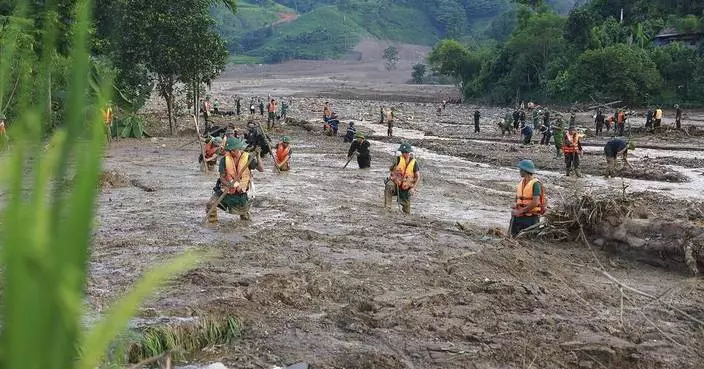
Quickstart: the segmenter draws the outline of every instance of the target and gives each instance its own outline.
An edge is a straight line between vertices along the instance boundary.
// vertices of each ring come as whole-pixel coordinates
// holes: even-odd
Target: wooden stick
[[[197,135],[197,138],[201,148],[201,152],[203,156],[203,168],[205,173],[207,174],[208,172],[208,166],[206,161],[205,148],[203,142],[202,142],[200,133],[199,128],[198,121],[195,114],[193,116],[196,131]]]

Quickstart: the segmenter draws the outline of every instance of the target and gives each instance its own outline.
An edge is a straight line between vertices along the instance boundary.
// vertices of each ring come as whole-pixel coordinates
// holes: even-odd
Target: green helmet
[[[290,143],[291,140],[289,136],[283,136],[281,139],[282,142],[286,143]]]
[[[241,139],[233,137],[229,137],[226,142],[225,149],[229,151],[236,150],[241,150],[247,147],[247,145],[245,141]]]
[[[628,149],[631,150],[635,150],[636,147],[634,142],[630,141],[628,143]]]
[[[221,145],[223,140],[222,138],[218,136],[219,137],[215,137],[212,139],[212,143],[215,145]]]
[[[357,138],[365,138],[365,134],[363,132],[359,131],[355,133],[354,137]]]
[[[399,150],[402,153],[409,153],[413,151],[412,146],[408,143],[401,143]]]
[[[534,174],[536,173],[536,169],[534,164],[532,160],[524,159],[519,162],[518,167],[521,170],[529,173]]]

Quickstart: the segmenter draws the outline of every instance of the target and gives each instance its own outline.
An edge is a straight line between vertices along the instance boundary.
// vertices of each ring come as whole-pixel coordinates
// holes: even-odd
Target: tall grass
[[[52,24],[57,9],[46,9],[46,29],[37,30],[28,22],[30,1],[17,0],[13,15],[3,32],[0,54],[0,90],[5,98],[16,75],[20,77],[9,124],[10,150],[0,155],[0,180],[3,204],[0,228],[0,241],[3,283],[2,302],[2,330],[0,334],[0,366],[4,369],[55,369],[72,368],[93,369],[100,363],[108,346],[118,332],[122,331],[139,304],[160,283],[176,273],[195,263],[199,255],[189,253],[151,271],[88,332],[84,332],[81,325],[90,236],[97,192],[96,183],[100,169],[104,140],[99,110],[110,98],[111,80],[103,81],[97,91],[89,86],[90,55],[88,51],[91,1],[77,0],[71,38],[70,64],[66,78],[68,82],[67,99],[62,120],[49,139],[48,150],[44,151],[45,129],[50,123],[50,97],[51,75],[57,71],[52,61],[57,52],[57,35]],[[28,35],[40,34],[41,51],[17,47],[19,38]],[[57,2],[44,2],[56,6]]]

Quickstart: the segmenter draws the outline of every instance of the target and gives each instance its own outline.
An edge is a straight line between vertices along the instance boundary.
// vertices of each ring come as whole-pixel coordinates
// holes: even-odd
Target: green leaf
[[[115,304],[103,320],[95,326],[85,338],[82,345],[83,349],[83,355],[78,364],[77,369],[93,369],[98,366],[108,346],[115,336],[123,330],[142,302],[155,288],[176,274],[182,272],[195,265],[203,253],[189,252],[150,271],[133,287],[132,291]]]

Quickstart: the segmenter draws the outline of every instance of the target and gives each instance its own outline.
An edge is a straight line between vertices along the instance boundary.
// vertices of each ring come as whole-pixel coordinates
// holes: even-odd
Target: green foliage
[[[103,126],[99,110],[110,98],[112,87],[109,75],[93,76],[91,72],[90,41],[90,0],[78,0],[71,9],[72,20],[67,39],[68,48],[63,50],[63,40],[57,36],[62,30],[50,24],[22,29],[21,24],[29,17],[28,1],[17,0],[9,26],[10,32],[4,33],[0,63],[0,75],[8,76],[13,67],[32,73],[16,73],[19,79],[9,130],[12,141],[0,164],[0,180],[3,196],[0,236],[3,285],[2,304],[2,338],[0,342],[0,367],[7,369],[93,369],[99,365],[111,341],[125,326],[137,307],[158,284],[196,262],[196,255],[188,254],[147,274],[127,296],[115,304],[106,317],[86,333],[82,332],[84,296],[98,180],[103,148]],[[65,79],[65,104],[61,120],[46,146],[43,130],[51,112],[49,95],[54,73],[61,73]],[[42,34],[41,51],[17,48],[21,39],[19,30]],[[67,63],[57,64],[54,56],[61,51],[66,51]],[[0,90],[5,91],[13,80],[2,78],[0,82]],[[57,2],[46,4],[46,13],[56,13]]]
[[[458,42],[453,40],[443,40],[434,47],[428,57],[428,61],[433,69],[440,74],[451,77],[459,88],[463,90],[463,86],[473,79],[475,75],[479,72],[480,62],[467,48]]]
[[[382,57],[384,60],[387,71],[389,71],[396,68],[396,65],[399,59],[398,52],[397,48],[393,46],[388,46],[384,51]]]
[[[418,84],[422,84],[424,82],[426,71],[426,65],[421,63],[418,63],[413,66],[412,78],[414,83]]]
[[[615,45],[603,49],[589,50],[580,56],[570,70],[569,81],[569,87],[575,97],[593,95],[599,99],[621,99],[629,103],[641,103],[650,100],[659,90],[662,84],[660,74],[655,64],[650,58],[647,52],[639,48],[625,45]]]
[[[281,24],[273,31],[277,36],[268,40],[260,47],[249,52],[248,55],[261,58],[268,63],[274,63],[292,59],[307,59],[312,60],[333,59],[341,56],[356,44],[367,33],[353,21],[339,12],[335,6],[326,6],[317,8],[310,12],[302,15],[294,22]]]
[[[169,118],[170,133],[174,134],[174,121],[173,117],[175,89],[175,84],[180,81],[188,85],[198,85],[212,81],[224,68],[227,57],[227,52],[224,42],[213,29],[214,21],[208,11],[215,1],[199,0],[178,0],[167,2],[144,0],[123,0],[120,4],[118,13],[122,16],[119,22],[119,33],[114,36],[115,56],[119,63],[118,67],[127,81],[138,82],[137,86],[155,85],[160,96],[165,100]],[[130,66],[144,66],[136,71],[130,70]],[[136,92],[142,93],[141,88],[135,88]]]

